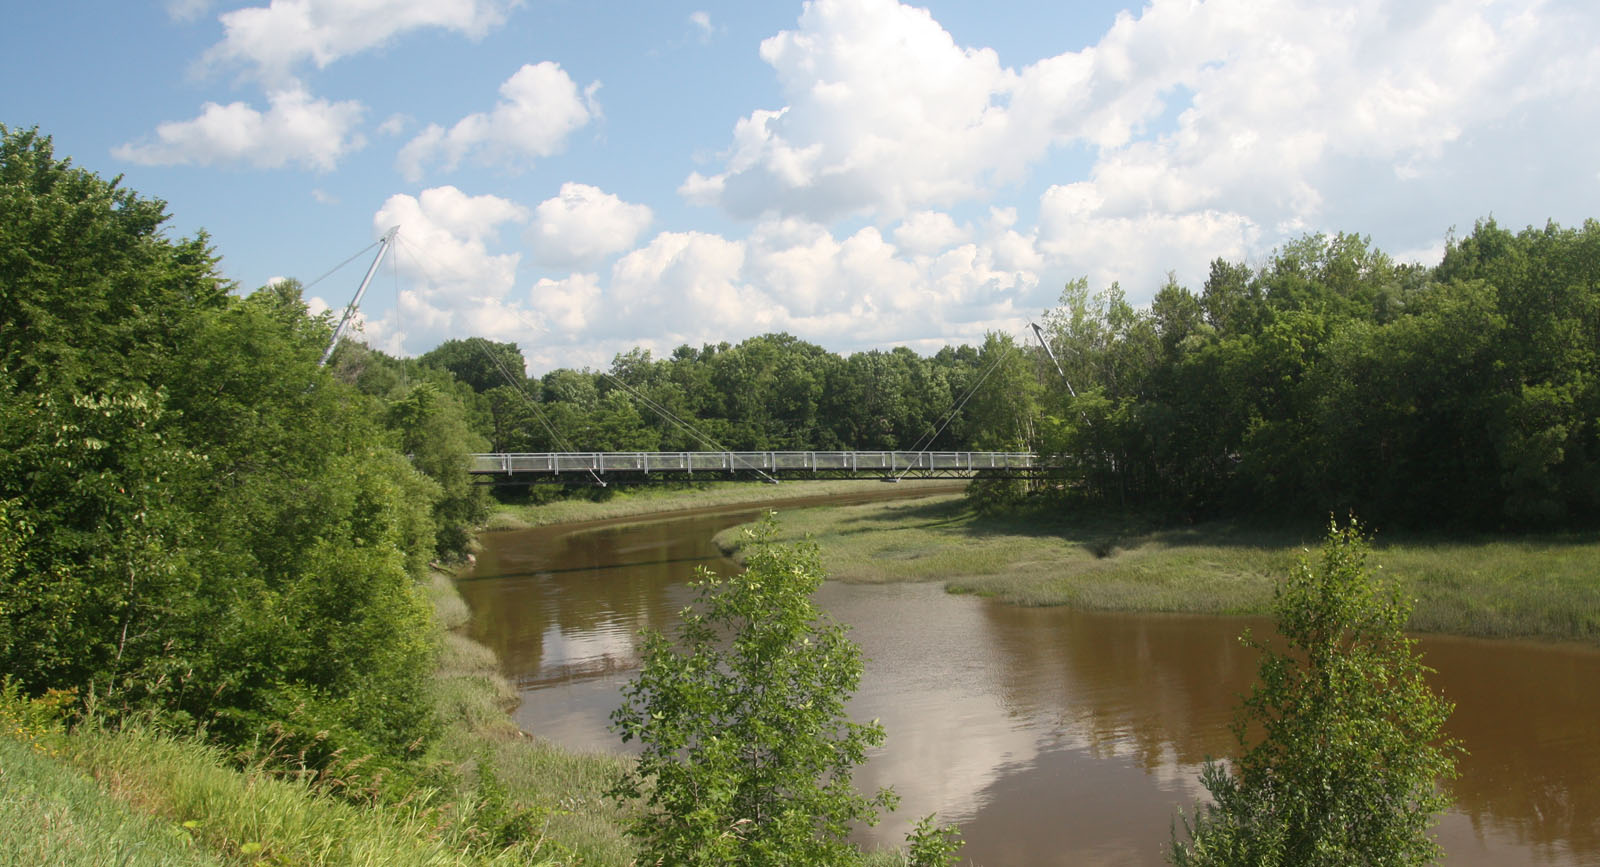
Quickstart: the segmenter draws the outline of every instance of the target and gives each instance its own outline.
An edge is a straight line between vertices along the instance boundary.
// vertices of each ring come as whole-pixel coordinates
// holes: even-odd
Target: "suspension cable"
[[[307,291],[349,264],[362,256],[367,252],[382,243],[384,239],[379,239],[366,246],[345,260],[315,279],[301,287],[302,291]]]

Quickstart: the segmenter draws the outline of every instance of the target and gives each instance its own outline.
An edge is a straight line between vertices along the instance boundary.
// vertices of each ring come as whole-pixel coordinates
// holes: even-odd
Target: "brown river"
[[[902,798],[899,809],[862,835],[862,843],[899,844],[912,821],[930,812],[961,825],[968,862],[979,865],[1161,865],[1172,821],[1206,794],[1196,780],[1204,759],[1236,751],[1227,723],[1255,673],[1255,655],[1236,640],[1246,626],[1268,631],[1266,621],[1202,616],[1105,614],[1057,608],[1022,608],[942,592],[939,584],[855,585],[828,582],[817,602],[849,627],[869,660],[851,712],[857,719],[881,718],[889,739],[855,777],[864,791],[892,785]],[[760,511],[747,507],[633,523],[574,525],[486,535],[476,568],[458,584],[474,614],[473,636],[494,649],[524,699],[514,716],[523,729],[577,749],[622,751],[607,721],[636,665],[637,632],[645,628],[669,630],[691,595],[684,585],[698,566],[732,570],[709,539],[720,529],[754,519]],[[1456,803],[1436,829],[1450,865],[1600,865],[1600,648],[1427,636],[1420,641],[1436,687],[1457,704],[1449,729],[1470,750],[1451,789]]]

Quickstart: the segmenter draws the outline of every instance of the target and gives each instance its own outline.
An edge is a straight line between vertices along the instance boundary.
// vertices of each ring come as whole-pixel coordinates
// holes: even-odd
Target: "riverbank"
[[[1287,573],[1304,550],[1318,546],[1324,527],[1275,527],[1219,522],[1172,528],[1136,517],[1035,514],[988,517],[973,514],[959,494],[940,494],[917,500],[781,511],[780,541],[809,536],[820,545],[824,568],[833,580],[861,583],[943,581],[950,592],[978,594],[1025,606],[1066,605],[1090,610],[1222,614],[1265,614],[1276,578]],[[1461,538],[1379,535],[1374,544],[1376,562],[1416,600],[1412,630],[1498,638],[1532,638],[1600,644],[1600,533]],[[735,527],[718,535],[718,545],[737,558],[742,530]]]

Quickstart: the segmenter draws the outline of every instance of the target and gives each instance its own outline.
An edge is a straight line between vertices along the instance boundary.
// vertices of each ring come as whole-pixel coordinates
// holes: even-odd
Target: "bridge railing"
[[[473,454],[470,472],[478,474],[521,474],[558,475],[570,473],[650,473],[827,471],[840,472],[955,471],[972,472],[988,469],[1026,469],[1035,467],[1036,456],[1029,453],[973,452],[843,451],[731,451],[687,452],[598,452]]]

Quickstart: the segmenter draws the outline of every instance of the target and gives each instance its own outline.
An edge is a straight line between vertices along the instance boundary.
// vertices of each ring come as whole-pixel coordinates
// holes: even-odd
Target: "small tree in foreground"
[[[1262,651],[1259,680],[1237,716],[1232,729],[1243,750],[1250,735],[1259,733],[1261,740],[1228,769],[1209,761],[1200,777],[1215,801],[1184,826],[1191,840],[1174,842],[1168,860],[1177,865],[1412,865],[1431,863],[1443,853],[1427,830],[1450,801],[1436,783],[1453,776],[1459,743],[1442,737],[1442,726],[1454,706],[1432,692],[1424,680],[1428,670],[1403,632],[1411,606],[1367,567],[1368,550],[1357,523],[1331,526],[1317,569],[1304,556],[1275,594],[1273,613],[1287,649],[1275,650],[1245,634],[1244,643]]]
[[[638,740],[644,748],[636,767],[625,774],[612,796],[629,801],[643,800],[629,831],[641,845],[640,863],[681,865],[774,864],[847,864],[860,858],[846,837],[855,822],[875,823],[879,808],[893,808],[896,798],[889,789],[868,797],[853,790],[851,773],[885,737],[882,725],[850,723],[844,705],[858,686],[863,658],[842,627],[822,616],[809,598],[823,579],[814,544],[780,547],[771,542],[775,524],[769,517],[753,534],[746,571],[726,580],[702,569],[696,583],[700,604],[684,610],[675,643],[658,633],[646,633],[638,678],[623,688],[624,705],[611,716],[624,741]]]

